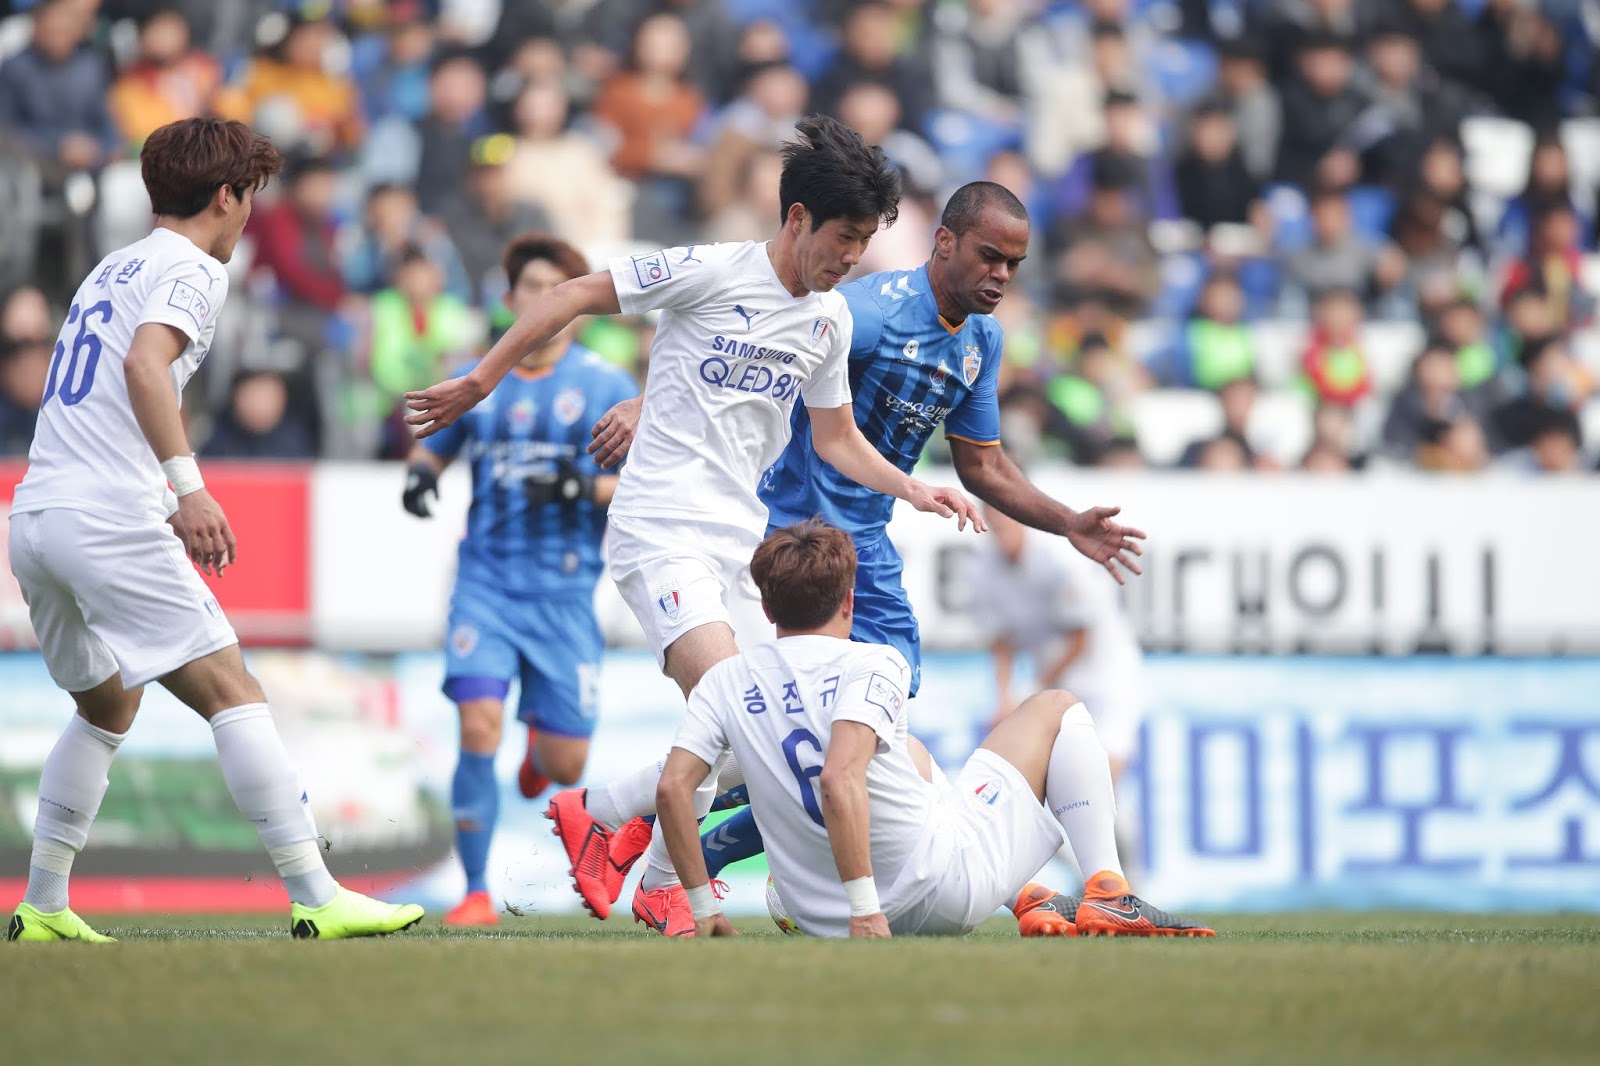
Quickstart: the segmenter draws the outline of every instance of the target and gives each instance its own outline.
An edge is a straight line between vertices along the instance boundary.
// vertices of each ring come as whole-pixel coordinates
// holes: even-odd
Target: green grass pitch
[[[585,919],[504,916],[500,930],[479,934],[442,931],[433,916],[420,928],[389,939],[343,943],[292,942],[280,921],[205,917],[119,918],[101,924],[122,943],[105,946],[0,944],[0,987],[6,994],[0,1063],[442,1064],[776,1064],[1077,1063],[1352,1064],[1595,1063],[1600,1054],[1600,915],[1492,916],[1333,913],[1219,918],[1216,941],[1020,941],[1011,922],[997,920],[965,940],[831,943],[779,936],[766,920],[745,920],[740,940],[670,943],[624,922],[625,912],[602,924]]]

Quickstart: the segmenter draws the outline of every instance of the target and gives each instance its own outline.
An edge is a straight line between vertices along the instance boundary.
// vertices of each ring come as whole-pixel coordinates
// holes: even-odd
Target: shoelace
[[[719,901],[725,899],[729,891],[729,885],[724,881],[713,877],[710,883],[715,897]]]

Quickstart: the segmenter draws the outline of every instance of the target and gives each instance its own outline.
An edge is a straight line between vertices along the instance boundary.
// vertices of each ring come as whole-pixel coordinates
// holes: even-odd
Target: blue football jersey
[[[910,473],[936,427],[944,422],[947,436],[986,445],[999,442],[998,380],[1004,331],[990,315],[972,315],[954,329],[940,317],[925,266],[909,272],[889,271],[868,275],[839,287],[854,318],[848,373],[855,419],[864,436],[886,459]],[[817,515],[857,536],[881,530],[889,521],[895,500],[845,479],[814,452],[809,415],[803,405],[795,406],[792,440],[763,478],[760,494],[773,524],[784,524]]]
[[[466,534],[459,548],[458,581],[499,590],[512,597],[531,594],[591,596],[602,571],[601,543],[605,528],[606,510],[587,501],[557,502],[531,507],[523,483],[532,474],[551,471],[563,457],[589,476],[603,472],[585,452],[593,423],[611,406],[638,393],[631,377],[599,356],[575,344],[552,367],[535,373],[515,367],[486,398],[454,424],[421,442],[441,458],[462,457],[470,465],[473,489]]]

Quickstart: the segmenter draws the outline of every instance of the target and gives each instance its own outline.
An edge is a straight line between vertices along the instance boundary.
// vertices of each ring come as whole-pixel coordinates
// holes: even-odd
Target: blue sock
[[[490,843],[498,816],[500,795],[494,772],[494,755],[462,751],[452,784],[452,806],[456,829],[457,848],[467,879],[467,892],[487,892],[485,872]]]
[[[735,862],[764,853],[764,844],[751,808],[746,807],[701,836],[702,850],[710,876],[716,878],[724,868]]]
[[[747,785],[738,785],[722,793],[715,798],[710,811],[714,812],[733,809],[749,805],[748,790]]]

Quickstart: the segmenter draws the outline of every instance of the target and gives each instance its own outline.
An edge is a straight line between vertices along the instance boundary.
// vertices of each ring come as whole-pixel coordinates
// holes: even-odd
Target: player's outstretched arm
[[[866,488],[905,500],[918,510],[956,518],[960,531],[970,522],[978,533],[988,529],[973,503],[958,489],[929,486],[901,471],[877,452],[856,427],[852,406],[848,405],[832,408],[808,407],[812,424],[813,446],[818,455],[845,476]]]
[[[711,766],[700,757],[682,747],[674,747],[670,752],[658,784],[656,813],[658,827],[662,830],[671,860],[689,898],[695,919],[697,936],[731,936],[737,934],[722,912],[713,892],[701,847],[694,802],[694,790],[710,774]]]
[[[1143,572],[1135,558],[1143,554],[1140,542],[1147,536],[1142,530],[1111,521],[1121,508],[1096,507],[1079,513],[1035,487],[1000,445],[983,445],[953,438],[949,440],[953,462],[963,485],[982,500],[1025,525],[1067,538],[1080,553],[1104,566],[1120,584],[1125,583],[1124,570],[1136,576]]]
[[[186,348],[190,340],[180,329],[158,322],[145,322],[137,327],[123,366],[129,399],[135,419],[178,498],[178,511],[169,518],[188,555],[204,572],[220,574],[237,559],[237,543],[221,507],[206,490],[184,430],[170,368]]]
[[[878,750],[879,736],[869,727],[858,722],[840,720],[833,723],[824,764],[819,780],[823,818],[838,871],[850,902],[850,937],[890,937],[890,931],[878,899],[872,871],[870,847],[870,808],[866,777],[868,764]]]
[[[619,314],[620,307],[612,276],[605,270],[561,283],[539,299],[532,309],[516,321],[470,373],[446,380],[422,391],[405,394],[410,412],[404,421],[419,428],[418,437],[427,437],[452,424],[480,401],[530,352],[544,344],[582,314]]]

